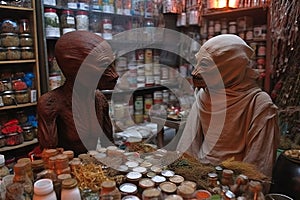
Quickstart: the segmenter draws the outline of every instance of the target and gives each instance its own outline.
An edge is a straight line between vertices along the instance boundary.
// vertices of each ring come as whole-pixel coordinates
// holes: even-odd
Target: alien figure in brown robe
[[[109,115],[109,107],[107,99],[99,90],[108,89],[113,89],[116,83],[118,76],[112,64],[114,57],[111,47],[105,40],[96,34],[85,31],[74,31],[63,35],[57,42],[55,46],[55,55],[58,64],[65,78],[64,84],[57,88],[44,94],[39,98],[37,111],[38,117],[38,138],[40,146],[43,149],[62,147],[66,150],[73,150],[76,155],[92,150],[96,149],[98,138],[102,142],[113,142],[113,133],[112,126]]]

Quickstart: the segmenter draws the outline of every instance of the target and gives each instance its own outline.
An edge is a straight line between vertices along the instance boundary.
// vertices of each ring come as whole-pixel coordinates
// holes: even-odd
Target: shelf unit
[[[261,85],[263,89],[264,90],[269,93],[270,93],[270,85],[271,87],[270,78],[272,69],[271,64],[271,45],[270,30],[268,27],[270,27],[270,18],[269,7],[267,6],[255,6],[257,7],[241,8],[232,9],[218,10],[209,10],[205,12],[202,16],[203,20],[207,21],[212,20],[219,20],[223,18],[225,18],[228,20],[235,20],[238,18],[248,16],[246,17],[251,17],[253,20],[253,25],[267,25],[267,30],[266,37],[265,39],[253,39],[248,41],[246,40],[247,43],[252,42],[265,42],[266,44],[265,66],[264,70],[256,70],[264,73],[263,84]]]
[[[34,59],[22,60],[8,60],[0,61],[0,72],[7,73],[23,72],[25,73],[30,72],[34,74],[33,85],[34,83],[34,90],[36,90],[36,101],[32,101],[31,103],[26,103],[14,105],[4,106],[0,107],[1,123],[5,122],[16,117],[18,111],[23,111],[28,112],[31,114],[36,114],[35,110],[36,110],[37,101],[41,94],[40,83],[40,73],[39,56],[39,52],[37,24],[36,1],[32,0],[31,3],[31,7],[20,7],[14,6],[0,5],[0,19],[14,19],[17,23],[21,19],[28,19],[29,22],[30,32],[33,42],[33,46]],[[24,156],[28,152],[37,144],[38,144],[38,140],[35,138],[34,140],[22,143],[22,144],[14,146],[5,146],[0,149],[0,153],[6,155],[20,156]]]

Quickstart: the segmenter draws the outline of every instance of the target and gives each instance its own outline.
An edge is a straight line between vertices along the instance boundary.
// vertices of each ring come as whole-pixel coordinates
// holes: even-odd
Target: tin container
[[[34,139],[35,135],[33,131],[33,127],[30,125],[25,125],[27,126],[22,126],[23,132],[24,141],[30,141]]]
[[[123,196],[124,195],[132,195],[137,194],[138,190],[137,191],[137,186],[135,184],[131,183],[124,183],[120,185],[119,188],[119,189]]]
[[[15,93],[14,91],[10,90],[8,91],[4,91],[1,95],[4,106],[14,105],[16,104]]]

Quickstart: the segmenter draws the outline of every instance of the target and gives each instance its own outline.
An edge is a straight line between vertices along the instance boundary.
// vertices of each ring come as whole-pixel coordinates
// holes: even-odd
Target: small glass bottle
[[[1,181],[3,177],[10,174],[9,170],[5,165],[5,159],[4,155],[1,155],[0,153],[0,179]]]
[[[218,186],[218,174],[216,173],[208,173],[208,186],[212,189]]]
[[[112,200],[121,200],[121,194],[117,187],[116,186],[116,182],[114,181],[104,181],[101,185],[101,198],[105,199],[107,198],[108,200],[108,198]]]
[[[53,183],[51,179],[39,179],[41,180],[37,180],[34,184],[34,191],[33,200],[56,200],[57,198],[56,193],[54,191]]]
[[[75,25],[75,21],[74,12],[70,10],[64,10],[63,9],[62,14],[60,18],[61,22],[62,34],[64,34],[68,32],[75,31],[76,29]]]
[[[44,166],[44,161],[42,160],[33,160],[31,164],[32,166],[32,170],[34,178],[34,180],[36,180],[38,176],[38,174],[44,170],[45,169]]]
[[[28,176],[26,172],[26,165],[28,165],[24,162],[17,162],[14,166],[14,172],[13,183],[18,183],[22,184],[25,189],[24,190],[25,199],[31,199],[33,194],[33,183],[29,177]]]
[[[224,186],[230,186],[234,184],[234,181],[233,176],[234,172],[233,171],[228,169],[224,169],[222,173],[221,185],[222,184]]]
[[[61,200],[71,200],[69,199],[76,200],[81,200],[81,196],[80,191],[77,185],[78,184],[77,180],[73,178],[69,178],[62,181]]]

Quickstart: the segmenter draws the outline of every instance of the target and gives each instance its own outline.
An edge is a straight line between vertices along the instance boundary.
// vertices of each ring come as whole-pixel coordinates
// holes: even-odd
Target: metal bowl
[[[265,200],[294,200],[290,197],[282,194],[270,193],[271,194],[267,194],[265,197]]]

